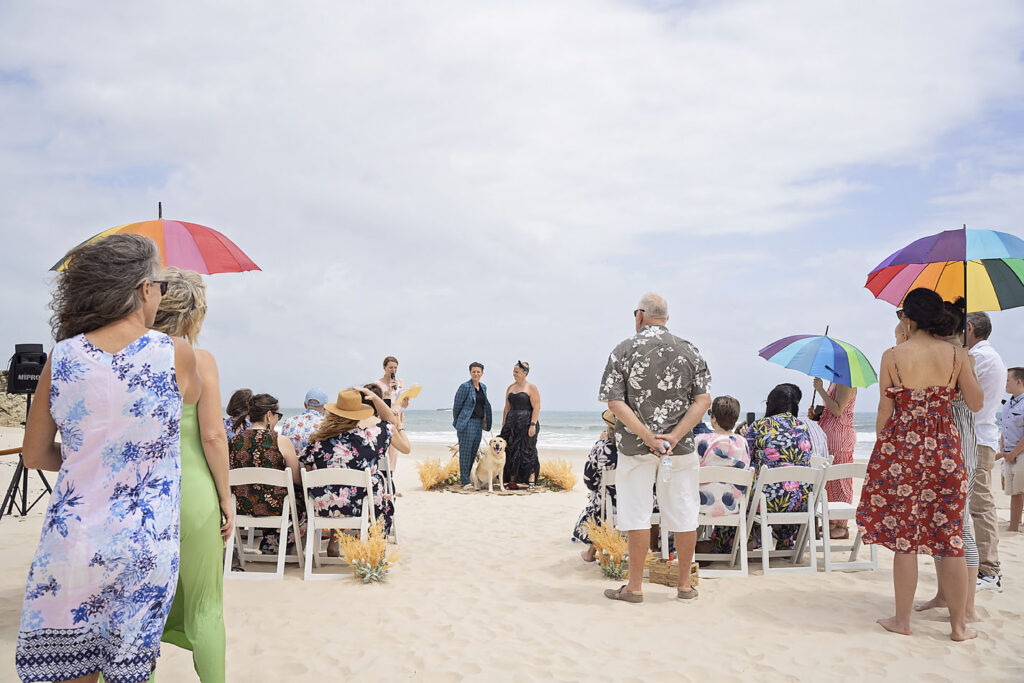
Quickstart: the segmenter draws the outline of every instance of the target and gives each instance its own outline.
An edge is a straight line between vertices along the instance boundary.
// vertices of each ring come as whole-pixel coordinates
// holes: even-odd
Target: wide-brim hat
[[[325,410],[337,416],[358,421],[374,415],[374,411],[373,407],[363,403],[362,396],[359,392],[350,389],[341,391],[338,394],[337,401],[333,403],[326,403]]]

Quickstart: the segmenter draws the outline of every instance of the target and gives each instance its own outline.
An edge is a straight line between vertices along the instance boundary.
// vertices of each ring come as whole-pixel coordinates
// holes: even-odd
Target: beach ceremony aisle
[[[761,576],[755,562],[750,578],[702,579],[696,604],[681,604],[667,586],[645,584],[645,604],[631,605],[606,600],[600,593],[617,583],[604,579],[595,565],[583,563],[569,536],[587,495],[580,483],[572,492],[510,496],[424,492],[420,486],[413,459],[448,456],[445,447],[420,445],[398,465],[398,513],[402,527],[401,559],[383,584],[364,585],[353,579],[304,583],[300,569],[290,565],[283,581],[226,581],[225,590],[229,682],[354,680],[494,681],[547,680],[570,681],[817,680],[830,675],[870,680],[898,677],[939,681],[1024,680],[1019,644],[1024,638],[1024,535],[1005,532],[1008,500],[999,494],[1005,586],[1004,593],[982,592],[977,601],[986,621],[976,625],[980,636],[967,644],[952,643],[941,610],[915,616],[913,637],[901,637],[881,631],[874,619],[891,612],[891,552],[880,551],[880,571]],[[14,680],[14,649],[26,574],[42,524],[41,505],[26,518],[3,517],[0,530],[0,680]],[[177,683],[195,681],[190,653],[164,643],[156,680]],[[935,591],[930,559],[921,557],[919,599]],[[0,459],[0,480],[8,475],[11,457]],[[575,469],[581,473],[584,453],[571,453]],[[542,451],[540,457],[566,457],[566,451]]]

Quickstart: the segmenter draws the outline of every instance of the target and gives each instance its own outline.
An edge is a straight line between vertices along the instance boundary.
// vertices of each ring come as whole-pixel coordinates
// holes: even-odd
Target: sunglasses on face
[[[646,312],[645,309],[635,309],[633,312],[634,317],[636,317],[637,313],[644,312]]]
[[[272,414],[276,416],[278,420],[279,420],[283,418],[283,413],[276,411],[272,411]]]
[[[161,296],[166,295],[169,285],[169,281],[161,280],[150,280],[151,284],[159,286]]]

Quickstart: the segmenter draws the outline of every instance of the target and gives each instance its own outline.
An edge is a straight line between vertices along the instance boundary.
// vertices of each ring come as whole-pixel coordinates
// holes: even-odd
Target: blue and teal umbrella
[[[867,387],[877,383],[877,375],[870,363],[861,351],[849,343],[823,335],[795,335],[778,340],[760,350],[759,355],[769,361],[804,373],[812,377],[816,377],[850,387]]]

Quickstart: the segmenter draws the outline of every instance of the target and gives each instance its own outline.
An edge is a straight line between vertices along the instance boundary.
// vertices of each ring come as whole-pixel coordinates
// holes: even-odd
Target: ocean
[[[539,448],[549,450],[589,450],[604,429],[599,410],[585,411],[542,411],[540,421]],[[406,431],[413,442],[427,444],[452,445],[457,443],[456,433],[451,425],[452,417],[450,410],[406,410]],[[875,413],[855,413],[855,427],[857,431],[856,459],[868,459],[875,441]],[[301,412],[296,409],[285,409],[285,417]],[[494,419],[500,419],[499,413]]]

